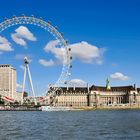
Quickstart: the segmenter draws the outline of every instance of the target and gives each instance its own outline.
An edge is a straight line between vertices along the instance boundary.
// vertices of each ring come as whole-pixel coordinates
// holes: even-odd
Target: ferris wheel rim
[[[63,51],[63,66],[61,72],[61,73],[58,79],[53,86],[56,87],[60,87],[61,84],[65,84],[70,73],[70,68],[72,67],[71,64],[71,58],[69,52],[70,52],[67,41],[64,39],[62,34],[58,31],[56,27],[54,27],[48,20],[48,22],[44,20],[41,18],[37,18],[33,16],[27,16],[23,15],[21,16],[15,16],[12,18],[8,18],[10,19],[5,18],[5,21],[1,22],[0,25],[0,33],[1,33],[5,30],[13,26],[18,25],[32,25],[39,26],[39,27],[44,29],[48,31],[56,40],[59,40],[59,43],[60,47],[65,49],[65,51]]]

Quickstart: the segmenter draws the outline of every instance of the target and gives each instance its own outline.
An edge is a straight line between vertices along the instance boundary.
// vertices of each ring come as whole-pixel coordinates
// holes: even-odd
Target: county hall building
[[[103,106],[128,105],[139,105],[140,103],[140,88],[136,88],[136,85],[121,86],[111,87],[110,87],[107,82],[106,86],[99,86],[93,85],[90,87],[62,87],[61,90],[56,91],[56,95],[52,97],[49,94],[48,97],[50,97],[49,103],[51,103],[55,106],[71,106],[75,107],[94,106]],[[53,103],[52,101],[53,99]]]

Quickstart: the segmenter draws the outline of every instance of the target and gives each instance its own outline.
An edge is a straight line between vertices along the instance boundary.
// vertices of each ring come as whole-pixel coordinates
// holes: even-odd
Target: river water
[[[5,111],[0,111],[0,140],[140,140],[140,110],[125,110],[101,111],[97,110],[95,111],[83,111],[61,112],[27,112]]]

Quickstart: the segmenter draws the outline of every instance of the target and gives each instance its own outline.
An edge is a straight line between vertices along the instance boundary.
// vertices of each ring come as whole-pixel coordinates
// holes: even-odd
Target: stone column
[[[120,95],[118,98],[118,102],[120,105]]]

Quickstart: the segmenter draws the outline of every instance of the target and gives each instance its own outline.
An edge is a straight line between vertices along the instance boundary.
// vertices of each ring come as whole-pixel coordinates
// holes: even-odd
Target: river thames
[[[30,112],[18,111],[20,112],[12,111],[0,111],[0,140],[56,140],[132,140],[136,140],[140,139],[140,110],[112,110],[105,111],[97,110],[95,111],[82,111],[60,112]]]

